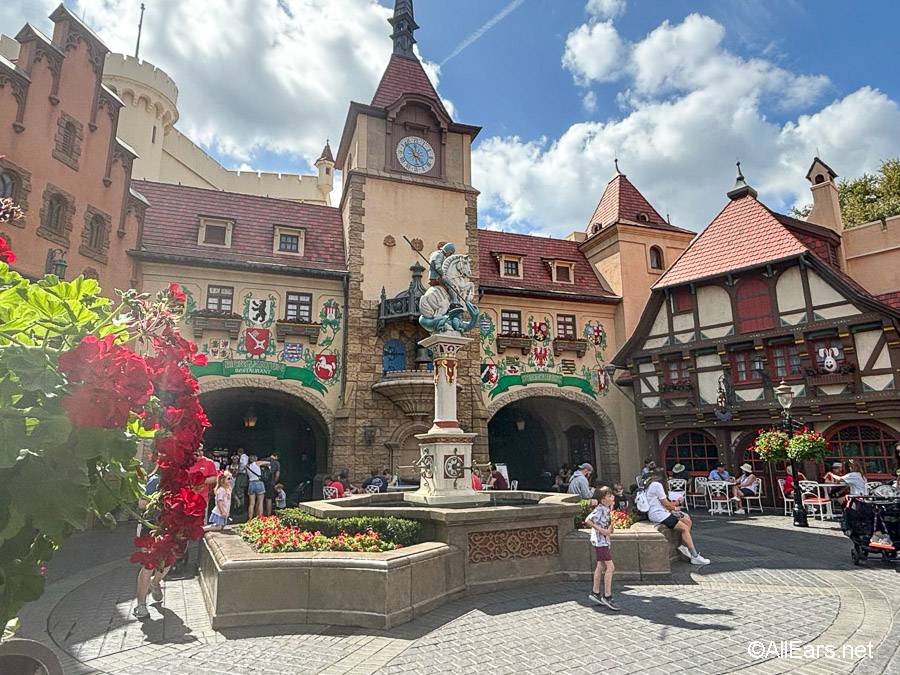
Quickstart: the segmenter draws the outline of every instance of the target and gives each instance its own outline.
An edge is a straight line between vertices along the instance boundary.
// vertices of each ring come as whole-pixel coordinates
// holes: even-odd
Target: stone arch
[[[409,469],[399,469],[402,463],[401,453],[410,446],[414,444],[415,434],[426,433],[432,425],[422,420],[408,420],[395,428],[390,438],[383,443],[389,452],[390,469],[399,475],[410,477],[414,475],[416,471]]]
[[[619,453],[619,445],[614,423],[602,405],[595,399],[573,389],[545,386],[528,386],[502,394],[487,407],[487,418],[488,422],[502,409],[516,402],[539,397],[568,401],[581,408],[594,423],[597,459],[601,474],[612,480],[620,480]]]
[[[207,377],[199,378],[200,393],[203,394],[216,391],[245,388],[265,389],[290,395],[301,400],[319,414],[326,426],[329,438],[333,438],[334,432],[334,414],[322,399],[299,383],[291,380],[282,380],[271,377],[256,377],[252,376],[230,377]]]

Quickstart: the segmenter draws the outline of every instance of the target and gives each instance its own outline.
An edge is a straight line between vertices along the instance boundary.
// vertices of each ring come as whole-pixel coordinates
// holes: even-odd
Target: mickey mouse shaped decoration
[[[840,349],[837,347],[830,347],[828,348],[820,348],[818,351],[818,355],[822,361],[822,369],[828,373],[836,373],[840,369],[837,360],[840,355]]]

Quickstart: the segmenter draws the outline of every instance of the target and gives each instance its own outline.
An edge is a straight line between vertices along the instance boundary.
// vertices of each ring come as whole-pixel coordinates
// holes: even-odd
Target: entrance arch
[[[324,471],[327,464],[327,451],[333,428],[333,415],[324,403],[313,395],[288,382],[266,377],[232,377],[200,380],[200,399],[211,425],[204,435],[205,447],[210,451],[226,451],[229,456],[240,447],[263,458],[276,451],[280,454],[281,480],[288,495],[299,484]]]
[[[573,466],[584,461],[590,462],[598,472],[597,476],[610,483],[620,480],[618,440],[613,423],[604,409],[596,400],[579,392],[553,387],[530,386],[503,394],[488,406],[488,439],[491,462],[507,463],[510,478],[519,481],[519,487],[546,490],[552,485],[552,477],[562,463]]]

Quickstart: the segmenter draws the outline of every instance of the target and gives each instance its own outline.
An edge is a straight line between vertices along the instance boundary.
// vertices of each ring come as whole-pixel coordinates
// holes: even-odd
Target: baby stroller
[[[897,563],[897,551],[900,547],[900,494],[892,490],[889,496],[886,491],[866,497],[850,497],[844,508],[841,523],[842,530],[850,539],[853,544],[851,559],[855,565],[860,565],[868,558],[869,554],[880,554],[883,562],[890,563]]]

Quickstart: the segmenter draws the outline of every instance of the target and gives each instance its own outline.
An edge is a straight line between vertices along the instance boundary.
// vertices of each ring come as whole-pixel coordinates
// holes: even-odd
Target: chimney
[[[818,157],[815,157],[806,177],[810,181],[813,200],[813,207],[807,218],[809,222],[829,228],[839,235],[843,234],[843,226],[839,201],[839,194],[834,180],[838,175]]]

